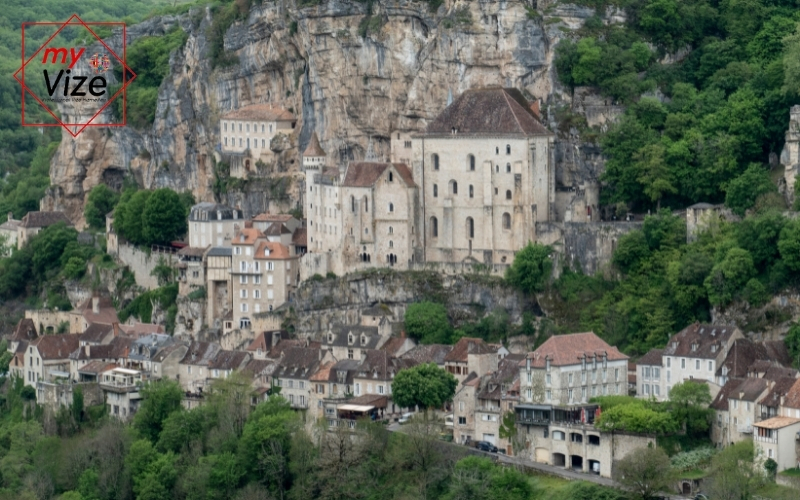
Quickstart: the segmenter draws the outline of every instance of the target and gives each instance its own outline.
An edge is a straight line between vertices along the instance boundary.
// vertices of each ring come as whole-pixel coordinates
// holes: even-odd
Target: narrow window
[[[467,233],[469,238],[474,238],[474,222],[473,218],[469,217],[466,220],[466,227]]]
[[[506,167],[506,171],[507,173],[511,173],[511,164],[509,163],[507,163]]]
[[[388,176],[388,180],[389,182],[393,182],[393,173],[391,172],[389,172]]]
[[[451,191],[453,195],[456,195],[458,190],[457,182],[455,181],[451,181]]]
[[[507,190],[506,193],[506,198],[507,200],[511,200],[512,198],[512,194],[511,190]]]
[[[502,223],[503,229],[510,230],[511,228],[511,218],[509,213],[504,213],[502,216]]]
[[[474,155],[470,155],[472,154],[468,155],[468,167],[470,171],[475,171],[475,159]]]
[[[438,186],[437,184],[433,184],[433,197],[438,197]]]
[[[393,212],[394,210],[394,208],[393,203],[389,203],[389,207],[388,208],[389,212]]]
[[[433,154],[432,157],[432,161],[434,170],[439,170],[439,158],[438,154]]]
[[[435,238],[438,237],[438,219],[435,217],[431,217],[430,221],[431,229],[431,236]]]
[[[506,154],[509,155],[511,154],[511,147],[510,145],[506,145]]]
[[[469,197],[472,198],[474,197],[474,190],[473,185],[469,185]]]

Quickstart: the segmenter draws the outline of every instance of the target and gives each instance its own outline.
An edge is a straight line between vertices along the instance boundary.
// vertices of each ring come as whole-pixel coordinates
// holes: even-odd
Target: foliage
[[[405,326],[405,330],[408,336],[424,344],[435,344],[437,343],[446,344],[450,343],[452,331],[447,315],[447,311],[444,305],[431,302],[419,302],[408,305],[404,318]]]
[[[677,431],[679,427],[677,422],[667,412],[657,411],[645,404],[628,404],[614,407],[602,413],[595,423],[596,428],[604,431],[623,430],[630,432],[653,434],[669,434]]]
[[[751,498],[751,494],[764,482],[765,478],[761,468],[756,465],[755,450],[753,440],[747,440],[733,444],[725,448],[712,459],[711,470],[712,474],[708,482],[707,489],[709,498],[733,499],[744,498]]]
[[[692,469],[710,462],[711,458],[716,454],[716,450],[711,447],[703,447],[692,450],[680,452],[671,457],[670,461],[672,468],[681,471]]]
[[[148,245],[157,244],[167,244],[185,234],[187,226],[188,207],[194,199],[190,196],[180,195],[166,187],[152,191],[143,190],[139,191],[127,190],[123,193],[115,210],[115,229],[119,235],[125,238],[132,243]]]
[[[800,324],[796,323],[793,323],[784,338],[784,342],[791,356],[791,358],[795,367],[800,366]]]
[[[84,210],[86,221],[89,226],[95,229],[105,229],[105,216],[113,210],[119,200],[119,195],[113,191],[104,184],[99,184],[90,191]]]
[[[163,256],[159,256],[159,259],[156,265],[151,272],[151,276],[156,277],[158,282],[159,286],[164,286],[170,283],[174,277],[175,271],[172,266],[167,263]]]
[[[152,382],[141,388],[140,392],[143,398],[141,405],[134,418],[133,425],[143,437],[152,442],[157,442],[165,421],[173,412],[181,410],[181,402],[183,398],[183,392],[178,384],[172,381],[163,379],[158,381]]]
[[[454,376],[431,363],[418,365],[412,368],[400,371],[395,377],[392,385],[393,399],[400,408],[412,408],[417,407],[426,410],[430,408],[437,409],[452,398],[455,393],[457,382]]]
[[[120,320],[124,322],[131,316],[138,318],[140,322],[149,323],[152,321],[152,315],[154,304],[158,304],[162,310],[167,310],[176,305],[176,301],[178,292],[178,283],[172,283],[162,287],[142,293],[124,307],[118,314]]]
[[[754,206],[759,196],[772,192],[777,192],[777,188],[770,178],[767,171],[758,164],[751,164],[740,176],[732,180],[728,185],[725,201],[725,205],[732,209],[733,212],[740,216],[744,216],[746,210]]]
[[[510,500],[525,500],[534,498],[534,489],[526,476],[516,469],[495,466],[490,459],[481,457],[467,457],[456,463],[452,480],[448,491],[442,498],[446,500],[486,500],[500,498]]]
[[[549,258],[553,251],[551,247],[535,243],[529,243],[526,247],[516,253],[513,263],[506,271],[505,277],[509,284],[518,288],[526,293],[531,294],[542,291],[550,278],[552,270],[552,260]]]
[[[687,380],[672,387],[669,396],[669,405],[672,416],[682,425],[686,432],[692,435],[700,435],[707,434],[714,411],[708,407],[712,400],[708,385],[704,383],[697,383],[691,380]]]
[[[635,497],[644,500],[655,498],[660,491],[667,491],[671,485],[672,479],[670,472],[670,459],[662,449],[657,447],[643,447],[630,452],[615,465],[615,479],[632,492]]]

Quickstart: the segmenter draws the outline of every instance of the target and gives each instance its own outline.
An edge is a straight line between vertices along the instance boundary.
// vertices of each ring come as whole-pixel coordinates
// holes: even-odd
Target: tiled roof
[[[115,363],[109,363],[105,361],[100,360],[96,360],[88,363],[77,371],[80,373],[99,374],[99,373],[118,367]]]
[[[478,394],[478,399],[495,400],[500,400],[504,392],[508,391],[515,381],[519,379],[519,362],[524,359],[524,355],[518,355],[510,354],[498,362],[498,370],[488,375],[482,390]]]
[[[800,379],[796,380],[787,392],[786,396],[784,400],[783,406],[790,408],[796,409],[800,409]]]
[[[16,326],[11,338],[11,340],[18,341],[23,341],[21,340],[30,341],[36,339],[38,336],[35,324],[31,318],[22,318]]]
[[[581,358],[585,355],[588,362],[592,361],[594,355],[597,355],[599,362],[603,354],[607,355],[607,361],[628,360],[627,356],[623,355],[616,347],[612,347],[592,332],[552,336],[533,352],[526,357],[531,358],[531,365],[536,368],[542,368],[546,366],[546,359],[550,360],[552,366],[559,366],[581,364]],[[527,361],[522,361],[519,365],[524,365]]]
[[[296,120],[295,116],[287,110],[281,107],[269,103],[265,104],[255,104],[243,107],[227,113],[223,115],[222,119],[227,120],[243,120],[266,121],[292,121]]]
[[[346,400],[346,404],[350,405],[367,406],[374,406],[377,408],[386,408],[388,403],[388,397],[384,395],[367,394],[360,396],[356,397]]]
[[[453,345],[432,344],[427,345],[418,345],[413,348],[400,357],[404,359],[411,359],[419,364],[434,363],[438,365],[443,365],[445,361],[445,357],[453,350]]]
[[[296,246],[305,247],[307,246],[307,228],[303,227],[302,228],[298,227],[293,234],[292,239],[292,244]]]
[[[778,429],[792,425],[798,423],[800,423],[800,419],[796,418],[789,417],[783,416],[777,416],[766,420],[753,424],[754,426],[762,428],[771,429]]]
[[[292,258],[292,257],[287,246],[277,242],[260,242],[255,253],[254,258],[260,260],[280,260]],[[269,249],[269,255],[265,255],[265,249]]]
[[[105,339],[108,334],[112,332],[114,328],[113,325],[106,324],[92,323],[80,336],[80,340],[84,342],[101,343]]]
[[[396,171],[398,175],[405,184],[410,187],[415,186],[411,172],[405,164],[395,163],[361,162],[351,162],[348,166],[342,185],[349,187],[372,187],[385,171],[391,167]]]
[[[277,367],[277,362],[266,359],[262,360],[256,359],[252,359],[244,366],[243,371],[248,373],[255,377],[263,375],[271,375]]]
[[[314,372],[316,367],[320,361],[321,354],[319,350],[305,348],[295,347],[284,350],[278,362],[278,366],[274,374],[277,377],[300,378],[307,378]]]
[[[782,378],[797,378],[799,373],[796,369],[773,365],[764,372],[763,378],[772,381],[776,381]]]
[[[471,135],[510,135],[539,136],[552,134],[537,118],[530,108],[527,101],[519,90],[511,88],[485,88],[468,90],[463,93],[449,106],[427,127],[426,134],[451,134],[456,130],[456,136]]]
[[[396,358],[392,356],[386,351],[369,349],[362,352],[362,359],[358,366],[358,373],[359,377],[365,377],[376,378],[380,380],[390,380],[401,370],[410,368],[416,364],[413,360]]]
[[[161,325],[150,323],[138,323],[138,322],[132,325],[120,324],[120,329],[127,335],[134,337],[140,337],[155,334],[165,334],[165,328]]]
[[[729,398],[731,394],[735,393],[743,381],[739,379],[729,379],[722,387],[717,395],[710,405],[711,408],[720,411],[728,411],[729,407]]]
[[[781,402],[781,397],[785,397],[791,388],[797,380],[795,377],[783,377],[772,382],[772,386],[767,394],[757,402],[760,404],[771,407],[779,407]]]
[[[318,369],[308,379],[313,382],[325,382],[329,381],[332,368],[336,363],[332,361],[319,365]]]
[[[768,387],[768,381],[761,378],[747,378],[749,379],[744,379],[737,389],[729,395],[729,399],[734,399],[738,400],[754,402],[761,398],[763,393]]]
[[[484,342],[482,339],[476,338],[463,337],[457,341],[452,350],[445,357],[444,362],[467,362],[468,358],[468,354],[487,354],[496,353],[497,349]]]
[[[331,331],[334,335],[333,340],[329,341],[328,335],[324,335],[323,345],[327,346],[346,347],[356,347],[370,349],[376,349],[381,339],[378,333],[378,326],[348,325],[344,326],[338,325],[331,328]],[[349,343],[349,336],[351,333],[353,337],[353,342]],[[362,343],[362,334],[365,338],[365,342]]]
[[[236,370],[242,367],[250,358],[250,354],[243,351],[237,351],[219,350],[213,360],[209,362],[208,367],[209,369],[230,370]]]
[[[734,341],[724,360],[715,372],[718,377],[723,375],[723,367],[726,368],[726,377],[744,378],[751,369],[760,365],[759,361],[767,361],[773,365],[791,366],[791,359],[783,342],[754,342],[746,338],[739,338]]]
[[[284,223],[289,221],[294,217],[289,214],[272,214],[267,212],[256,215],[252,220],[258,222],[279,222]]]
[[[469,373],[462,383],[464,385],[468,386],[479,387],[480,383],[480,378],[474,371]]]
[[[0,224],[0,230],[12,231],[16,231],[20,225],[20,221],[16,220],[8,220]]]
[[[396,354],[403,346],[408,339],[407,337],[393,337],[388,339],[380,349],[381,350],[387,352],[391,356],[396,356]]]
[[[79,347],[70,355],[70,359],[78,360],[97,359],[116,359],[127,358],[132,350],[134,339],[118,336],[113,338],[109,344],[101,345],[94,345]]]
[[[35,346],[44,361],[51,360],[64,360],[69,359],[70,354],[79,347],[79,335],[75,334],[62,334],[58,335],[45,335],[30,343]]]
[[[281,338],[287,338],[288,336],[287,332],[280,330],[270,331],[260,332],[245,350],[255,352],[260,349],[266,354],[273,346],[274,337],[278,337],[278,343]]]
[[[237,245],[251,245],[255,243],[257,239],[264,236],[262,232],[255,228],[244,228],[237,232],[232,241],[232,244]]]
[[[206,255],[208,257],[216,256],[227,257],[232,257],[232,247],[213,247],[209,249]]]
[[[209,365],[221,348],[219,344],[208,342],[192,341],[185,355],[179,364],[190,365]]]
[[[110,325],[114,323],[118,323],[119,319],[111,299],[105,296],[99,296],[99,313],[95,314],[93,310],[93,297],[89,297],[77,308],[84,318],[89,324],[97,323]]]
[[[316,132],[314,131],[312,135],[309,143],[302,155],[304,157],[315,157],[326,156],[326,152],[322,149]]]
[[[187,246],[179,250],[177,254],[181,256],[192,257],[202,257],[205,252],[205,248]]]
[[[272,223],[264,232],[264,236],[279,236],[282,234],[291,234],[291,231],[282,223]]]
[[[26,228],[43,228],[63,221],[68,227],[73,225],[64,212],[56,211],[33,211],[28,213],[20,220],[20,226]]]
[[[663,349],[652,349],[640,358],[636,363],[636,365],[658,366],[662,366],[662,355],[664,351]]]
[[[729,340],[738,330],[735,326],[694,323],[672,336],[664,350],[664,356],[681,356],[691,358],[714,359],[718,356],[720,351]]]

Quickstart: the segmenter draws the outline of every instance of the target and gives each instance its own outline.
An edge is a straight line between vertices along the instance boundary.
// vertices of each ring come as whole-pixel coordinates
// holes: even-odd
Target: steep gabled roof
[[[98,314],[93,311],[93,297],[89,297],[77,308],[84,318],[90,324],[97,323],[111,325],[115,323],[119,323],[119,319],[116,310],[110,297],[104,296],[98,297]]]
[[[552,336],[533,352],[526,357],[531,359],[532,366],[536,368],[542,368],[546,366],[546,359],[549,359],[552,366],[560,366],[580,364],[582,357],[586,357],[587,362],[591,362],[596,354],[599,362],[603,354],[607,355],[607,361],[625,360],[629,359],[615,347],[609,345],[592,332]],[[526,360],[520,361],[520,366],[524,365]]]
[[[749,371],[768,370],[766,365],[775,366],[791,366],[791,359],[783,342],[755,342],[746,338],[740,338],[735,340],[723,361],[716,371],[717,376],[723,376],[723,367],[726,371],[725,376],[737,378],[744,378]]]
[[[250,354],[242,351],[237,351],[219,350],[213,360],[210,361],[208,365],[208,369],[231,370],[236,370],[244,366],[250,358]]]
[[[278,366],[274,374],[276,377],[299,378],[308,378],[315,370],[320,361],[321,355],[319,349],[312,349],[296,347],[284,350],[278,362]]]
[[[193,341],[189,346],[187,351],[183,358],[178,364],[191,365],[209,365],[221,348],[219,344],[208,342]]]
[[[12,341],[32,341],[38,337],[36,327],[32,319],[28,318],[22,318],[18,323],[11,338]]]
[[[715,359],[722,348],[738,330],[735,326],[694,323],[672,336],[664,350],[664,356],[681,356],[689,358]]]
[[[278,242],[260,242],[254,254],[254,258],[260,260],[283,260],[292,258],[289,251],[288,247]],[[269,249],[269,255],[265,254],[266,249]]]
[[[781,398],[787,396],[789,391],[797,380],[795,377],[786,377],[775,380],[768,393],[757,402],[760,404],[771,407],[779,407],[781,403]]]
[[[639,359],[635,364],[639,366],[645,365],[650,366],[662,366],[662,357],[664,350],[662,349],[652,349]]]
[[[498,352],[496,348],[488,344],[481,339],[477,338],[462,337],[454,346],[452,351],[447,354],[444,359],[445,362],[467,362],[469,354],[489,354]]]
[[[485,88],[468,90],[463,93],[434,120],[426,129],[426,135],[452,134],[455,129],[456,136],[471,135],[515,135],[530,136],[553,135],[538,119],[529,106],[527,101],[519,90],[512,88]]]
[[[44,228],[63,221],[68,227],[73,225],[64,212],[56,211],[33,211],[28,213],[20,220],[20,226],[26,228]]]
[[[348,187],[371,187],[389,167],[393,167],[402,181],[409,187],[415,186],[411,172],[405,164],[397,163],[371,162],[349,162],[342,185]]]
[[[297,228],[293,234],[292,239],[292,244],[296,246],[307,247],[307,228],[303,227],[301,228]]]
[[[789,408],[796,409],[800,409],[800,379],[796,380],[788,391],[784,400],[783,406]]]
[[[114,329],[113,325],[107,324],[93,323],[80,335],[80,339],[82,342],[101,343]]]
[[[426,345],[418,345],[413,348],[400,357],[404,359],[411,359],[420,364],[434,363],[438,365],[443,365],[446,357],[453,349],[453,345],[433,344]]]
[[[710,405],[711,408],[720,411],[728,411],[729,407],[729,397],[734,393],[735,393],[743,381],[739,379],[731,379],[726,382]]]
[[[749,379],[744,379],[737,389],[729,395],[729,399],[733,399],[745,401],[754,402],[761,398],[763,393],[768,389],[768,381],[761,378],[747,378]]]
[[[79,335],[75,334],[64,334],[62,335],[47,335],[40,337],[35,341],[30,344],[36,347],[40,355],[44,361],[53,360],[64,360],[69,359],[70,354],[79,348]]]

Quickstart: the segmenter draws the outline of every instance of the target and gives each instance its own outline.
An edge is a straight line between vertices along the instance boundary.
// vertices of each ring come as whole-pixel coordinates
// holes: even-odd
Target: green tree
[[[671,472],[671,464],[669,458],[662,448],[656,447],[643,447],[630,452],[618,462],[615,468],[615,479],[630,491],[637,498],[644,500],[655,498],[659,492],[669,490],[673,479]]]
[[[121,201],[115,212],[115,227],[118,233],[132,243],[137,244],[144,244],[148,242],[145,234],[144,215],[146,204],[152,192],[143,190],[133,192],[125,202]]]
[[[105,229],[105,215],[112,211],[119,200],[119,195],[104,184],[99,184],[92,189],[87,198],[87,202],[84,210],[84,214],[87,224],[94,229]]]
[[[705,280],[705,284],[710,302],[715,305],[727,305],[745,285],[757,273],[753,264],[753,260],[748,251],[738,248],[731,248],[721,262],[713,267],[710,274]]]
[[[425,410],[426,419],[428,408],[440,408],[454,396],[457,385],[457,381],[453,375],[438,367],[433,363],[418,365],[412,368],[400,371],[396,376],[392,385],[393,399],[399,407],[412,409],[416,407]]]
[[[777,188],[770,178],[767,171],[758,164],[751,164],[746,171],[729,183],[726,190],[725,204],[735,213],[740,216],[744,216],[746,210],[753,207],[758,197],[764,194],[772,192],[777,192]]]
[[[133,420],[133,426],[139,431],[140,435],[148,439],[152,442],[157,442],[165,421],[173,412],[181,410],[181,402],[183,398],[183,392],[179,385],[173,381],[162,379],[148,384],[140,390],[143,400]]]
[[[781,231],[777,245],[782,259],[787,268],[795,272],[800,271],[800,221],[796,220],[790,220]]]
[[[449,344],[451,341],[452,329],[447,316],[447,311],[444,305],[431,302],[419,302],[408,305],[404,318],[404,322],[406,333],[412,338],[424,344]]]
[[[83,419],[84,403],[84,397],[82,387],[78,385],[74,387],[73,392],[73,401],[70,407],[74,421],[75,421],[79,426]]]
[[[710,475],[705,481],[709,498],[717,498],[725,500],[734,500],[751,498],[752,493],[764,483],[764,473],[755,465],[755,448],[752,440],[745,440],[727,447],[713,457],[711,462]]]
[[[800,366],[800,324],[797,323],[793,323],[784,338],[784,342],[791,356],[794,366],[796,367]]]
[[[554,250],[549,246],[543,245],[536,243],[529,243],[523,249],[516,253],[513,264],[506,271],[505,279],[512,285],[529,294],[537,292],[543,291],[551,275],[552,269],[552,261],[550,256]]]
[[[679,426],[673,417],[668,413],[652,409],[644,401],[619,405],[603,411],[594,424],[596,428],[606,431],[621,430],[631,432],[664,435],[677,431]]]
[[[669,406],[673,416],[684,428],[689,434],[701,434],[707,432],[713,412],[708,406],[712,400],[707,383],[697,383],[691,380],[687,380],[672,387],[669,394]]]
[[[516,500],[526,500],[534,498],[534,490],[528,478],[522,473],[512,468],[499,467],[492,463],[489,459],[481,457],[468,457],[460,460],[455,465],[448,492],[444,495],[443,500],[486,500],[493,499]]]
[[[150,275],[157,278],[158,285],[163,286],[169,284],[172,280],[175,273],[175,269],[170,265],[166,261],[163,256],[159,256],[159,259],[156,266],[152,270]]]
[[[654,143],[646,146],[633,155],[633,159],[635,163],[635,167],[640,173],[638,180],[643,186],[642,191],[651,201],[656,202],[658,211],[660,210],[662,197],[666,194],[674,194],[678,192],[674,178],[674,173],[666,161],[666,151],[664,145],[660,143]]]
[[[184,207],[178,194],[168,188],[162,188],[153,192],[147,200],[142,214],[144,239],[151,244],[167,244],[185,234],[187,227],[187,220]]]

